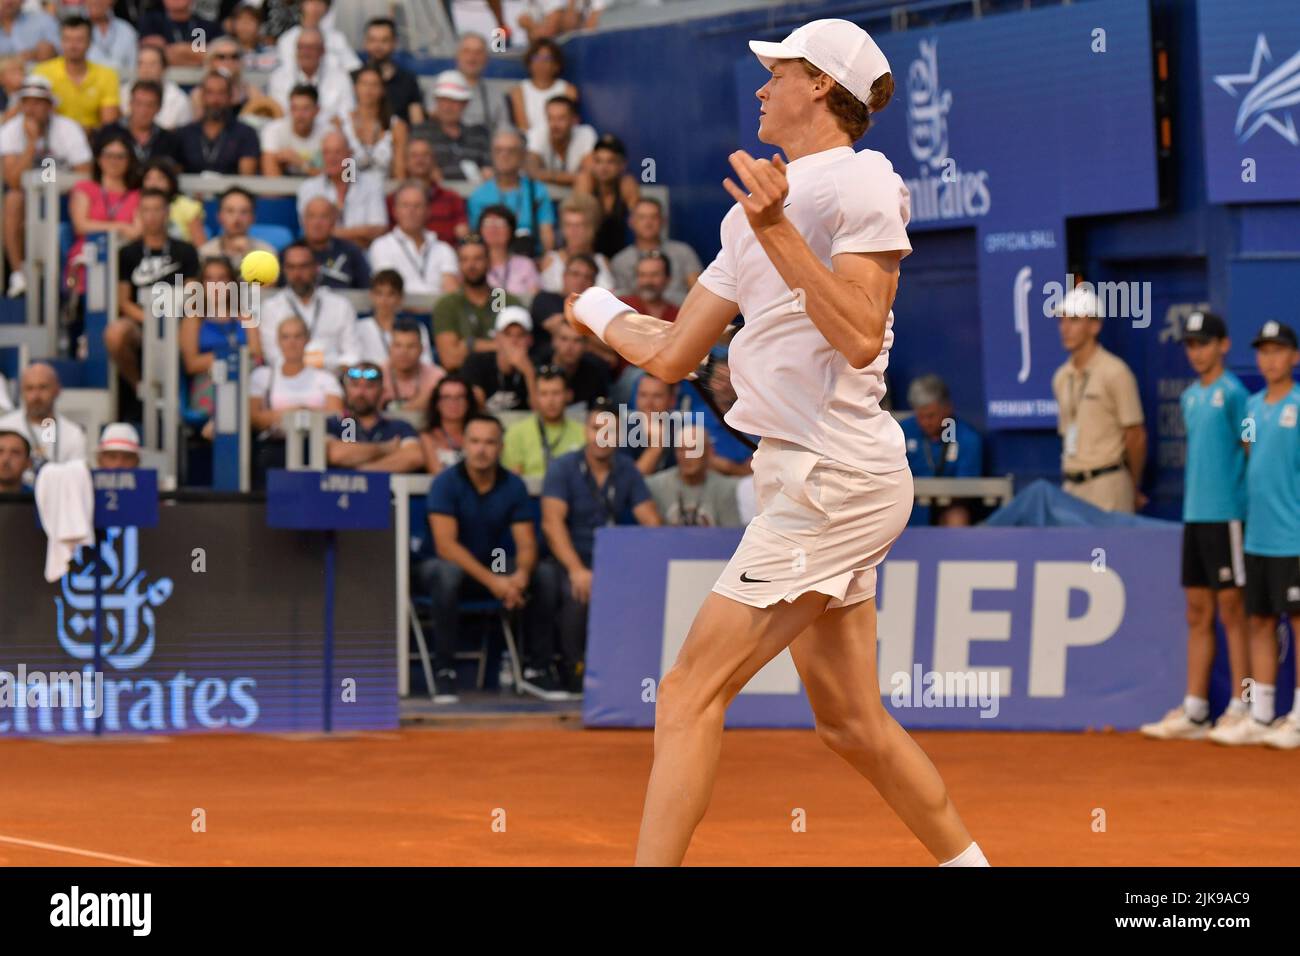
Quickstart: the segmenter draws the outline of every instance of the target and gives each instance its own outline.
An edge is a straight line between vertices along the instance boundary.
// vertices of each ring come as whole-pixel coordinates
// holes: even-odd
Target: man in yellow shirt
[[[562,369],[556,366],[545,366],[538,371],[535,414],[518,420],[505,431],[502,458],[502,466],[526,478],[543,478],[553,458],[584,447],[586,441],[585,427],[579,422],[565,417],[565,409],[572,397]]]
[[[33,69],[33,73],[47,77],[58,100],[58,112],[80,124],[88,133],[117,120],[120,114],[119,102],[120,88],[117,72],[110,67],[87,61],[92,36],[90,21],[80,16],[69,16],[62,21],[60,33],[63,55],[40,63]]]

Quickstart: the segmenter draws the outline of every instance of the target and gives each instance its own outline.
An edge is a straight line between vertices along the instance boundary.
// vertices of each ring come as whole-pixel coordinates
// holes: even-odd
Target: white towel
[[[48,462],[38,472],[35,485],[35,495],[39,517],[48,537],[45,577],[48,582],[58,581],[66,572],[73,558],[82,545],[93,546],[95,542],[94,520],[94,497],[90,471],[83,459],[62,463]]]

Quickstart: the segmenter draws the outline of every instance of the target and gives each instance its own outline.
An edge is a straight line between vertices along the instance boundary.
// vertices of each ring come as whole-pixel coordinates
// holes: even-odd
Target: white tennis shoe
[[[1237,721],[1225,727],[1216,727],[1208,733],[1208,739],[1221,745],[1236,746],[1261,745],[1274,727],[1281,723],[1282,717],[1268,725],[1251,718]]]
[[[1300,716],[1293,713],[1274,726],[1272,730],[1264,737],[1263,743],[1267,746],[1279,749],[1295,749],[1300,748]]]
[[[1210,728],[1209,721],[1199,722],[1193,721],[1187,714],[1183,707],[1179,706],[1169,711],[1161,720],[1143,725],[1139,729],[1143,735],[1153,739],[1168,740],[1196,740],[1205,738]]]

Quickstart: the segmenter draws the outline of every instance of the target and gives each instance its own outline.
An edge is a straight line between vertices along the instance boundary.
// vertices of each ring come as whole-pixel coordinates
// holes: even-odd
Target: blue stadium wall
[[[1152,37],[1169,50],[1168,112],[1172,120],[1172,156],[1165,170],[1164,206],[1150,211],[1068,220],[1068,264],[1093,281],[1151,280],[1157,323],[1169,304],[1207,302],[1227,314],[1237,337],[1231,364],[1254,383],[1247,331],[1263,322],[1250,292],[1279,284],[1293,290],[1300,251],[1300,204],[1212,205],[1208,202],[1198,34],[1198,2],[1222,8],[1222,0],[1150,0]],[[778,37],[803,20],[832,15],[855,20],[878,34],[888,30],[888,21],[852,6],[805,2],[781,8],[774,26],[771,10],[754,11],[649,28],[574,37],[564,44],[572,75],[582,84],[584,118],[599,129],[617,131],[628,145],[631,169],[638,173],[642,159],[653,159],[655,179],[671,187],[673,235],[692,243],[706,262],[718,249],[718,225],[730,202],[719,184],[730,172],[726,155],[753,138],[737,121],[739,88],[733,68],[748,39]],[[900,333],[891,361],[892,383],[900,408],[909,379],[925,371],[939,371],[950,381],[958,413],[985,429],[983,361],[972,361],[983,349],[976,315],[978,267],[974,228],[915,233],[896,310]],[[1102,341],[1131,364],[1141,384],[1153,436],[1146,484],[1158,513],[1176,518],[1181,498],[1181,471],[1174,461],[1161,462],[1160,440],[1178,442],[1175,406],[1169,395],[1188,374],[1178,351],[1159,347],[1158,337],[1117,322],[1107,324]],[[1058,440],[1052,430],[997,430],[988,435],[986,471],[1015,474],[1020,484],[1057,473]],[[972,25],[976,29],[995,29],[1006,18],[1038,16],[1036,11],[1000,13]],[[1258,6],[1279,11],[1278,21],[1290,0],[1258,0]],[[1291,55],[1294,46],[1276,44],[1277,63]],[[1082,117],[1078,135],[1087,136],[1087,118]],[[872,146],[870,131],[861,145]],[[1242,70],[1250,64],[1243,50]]]

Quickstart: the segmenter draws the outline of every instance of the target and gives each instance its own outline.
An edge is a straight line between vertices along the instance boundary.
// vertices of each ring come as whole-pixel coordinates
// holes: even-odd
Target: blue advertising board
[[[1208,198],[1214,203],[1252,203],[1300,200],[1300,130],[1296,127],[1300,108],[1300,9],[1294,0],[1198,0],[1199,57]]]
[[[1137,529],[910,528],[896,544],[879,574],[879,685],[885,705],[907,727],[1036,730],[1073,730],[1095,727],[1134,728],[1183,698],[1185,671],[1184,603],[1179,583],[1180,527]],[[611,528],[597,531],[583,718],[588,726],[652,727],[655,687],[675,659],[694,616],[741,537],[741,529]],[[784,651],[757,674],[729,707],[728,726],[810,727],[813,715],[789,653]]]
[[[329,696],[334,730],[371,730],[397,727],[397,689],[393,655],[394,613],[391,531],[352,531],[338,554],[338,587],[332,679],[327,683],[323,666],[323,534],[268,529],[262,502],[201,499],[163,501],[156,528],[112,527],[100,532],[98,548],[83,547],[62,579],[46,584],[42,571],[46,537],[33,520],[31,501],[0,503],[0,608],[0,736],[221,732],[319,732],[324,726]],[[95,669],[96,576],[102,620],[99,671]],[[76,701],[50,696],[56,677],[59,688],[77,687]]]
[[[981,327],[987,423],[993,429],[1051,427],[1058,413],[1050,386],[1052,373],[1065,358],[1051,310],[1073,279],[1067,273],[1065,219],[1154,208],[1159,204],[1150,15],[1145,0],[1096,0],[1088,3],[1044,8],[923,29],[880,33],[874,37],[890,61],[896,90],[893,102],[873,118],[873,126],[858,147],[882,151],[911,190],[911,233],[974,226],[978,244],[979,301],[952,322],[978,321]],[[765,81],[766,72],[751,54],[736,61],[735,78],[742,146],[767,156],[773,149],[756,141],[758,103],[752,92]],[[896,316],[895,334],[906,335],[907,316]]]

